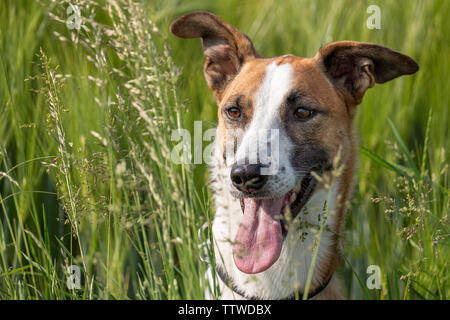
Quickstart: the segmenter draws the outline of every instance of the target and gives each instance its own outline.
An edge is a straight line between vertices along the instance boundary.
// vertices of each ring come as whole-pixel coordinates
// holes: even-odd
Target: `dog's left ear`
[[[213,92],[217,100],[220,101],[223,91],[232,78],[238,73],[241,67],[247,59],[255,58],[261,56],[255,50],[251,41],[248,37],[240,32],[227,22],[213,14],[208,12],[194,12],[179,18],[172,23],[169,30],[175,35],[181,38],[201,38],[205,57],[204,70],[204,74],[209,87]]]
[[[383,46],[370,43],[365,43],[349,41],[342,41],[332,43],[320,49],[315,58],[322,63],[326,73],[337,89],[343,93],[348,104],[356,105],[360,103],[367,89],[373,87],[375,83],[383,83],[405,74],[412,74],[418,71],[419,66],[412,58]]]

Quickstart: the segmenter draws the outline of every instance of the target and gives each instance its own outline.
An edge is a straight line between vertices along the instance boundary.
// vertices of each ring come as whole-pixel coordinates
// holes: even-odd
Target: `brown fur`
[[[299,154],[315,154],[316,158],[304,159],[298,156],[297,161],[312,161],[325,153],[328,159],[334,159],[339,151],[344,168],[338,190],[339,197],[332,254],[326,263],[316,267],[324,279],[331,277],[338,267],[345,213],[348,200],[351,194],[357,155],[357,145],[353,125],[357,105],[362,101],[365,91],[376,83],[383,83],[402,75],[415,73],[418,69],[417,63],[409,57],[385,47],[374,44],[349,41],[334,42],[320,49],[314,58],[303,58],[290,55],[265,59],[256,52],[249,38],[224,21],[209,12],[195,12],[179,18],[171,26],[171,31],[176,35],[183,38],[201,37],[205,56],[204,72],[209,86],[215,95],[218,106],[218,141],[222,148],[226,140],[227,130],[246,127],[250,123],[253,113],[253,97],[264,77],[266,68],[274,60],[278,65],[289,63],[294,71],[294,82],[290,86],[295,89],[294,96],[291,100],[295,100],[294,107],[300,104],[305,104],[319,110],[315,119],[300,125],[291,119],[292,104],[287,97],[280,110],[280,114],[288,134],[295,145],[304,146],[310,149],[299,149]],[[329,285],[315,299],[343,299],[337,278],[333,277]],[[238,123],[224,117],[224,110],[231,105],[238,103],[243,113],[242,121]]]

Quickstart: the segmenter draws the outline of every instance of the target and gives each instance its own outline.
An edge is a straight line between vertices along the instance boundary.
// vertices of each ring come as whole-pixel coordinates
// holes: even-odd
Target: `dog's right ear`
[[[201,37],[204,54],[206,59],[204,65],[204,73],[208,86],[213,92],[217,100],[220,101],[224,90],[229,82],[239,71],[246,60],[253,58],[260,57],[254,48],[251,40],[228,23],[210,12],[195,12],[183,16],[179,18],[171,24],[170,31],[179,38],[194,38]]]

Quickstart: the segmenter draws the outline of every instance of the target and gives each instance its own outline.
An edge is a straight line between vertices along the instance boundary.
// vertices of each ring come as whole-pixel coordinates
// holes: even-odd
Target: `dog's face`
[[[230,193],[241,203],[243,218],[235,240],[234,259],[237,267],[245,273],[257,273],[266,270],[278,259],[287,229],[280,218],[288,211],[295,218],[317,189],[317,182],[312,172],[320,175],[332,168],[333,161],[339,152],[341,163],[345,164],[352,147],[352,124],[356,109],[366,90],[376,83],[383,83],[401,75],[415,73],[419,66],[409,57],[379,45],[346,41],[333,43],[321,48],[314,58],[303,58],[290,55],[272,58],[263,58],[256,52],[250,39],[216,16],[205,12],[197,12],[179,18],[171,25],[171,31],[176,35],[183,38],[201,37],[206,58],[204,72],[208,85],[213,92],[218,104],[218,117],[217,142],[225,167]]]
[[[230,192],[237,198],[264,198],[285,197],[303,182],[305,188],[314,181],[310,171],[321,173],[329,168],[340,147],[349,150],[350,144],[352,114],[348,112],[345,104],[319,67],[315,60],[291,56],[284,56],[269,59],[253,59],[244,64],[241,70],[224,91],[219,107],[218,143],[228,170]],[[250,180],[252,173],[263,178]]]

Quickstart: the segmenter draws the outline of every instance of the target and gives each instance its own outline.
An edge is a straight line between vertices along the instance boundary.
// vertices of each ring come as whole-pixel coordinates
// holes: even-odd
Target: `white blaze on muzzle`
[[[238,164],[262,164],[261,174],[266,175],[276,175],[281,165],[287,167],[288,157],[286,153],[291,145],[290,141],[286,135],[280,119],[280,108],[290,88],[293,70],[290,64],[277,65],[274,61],[267,67],[264,79],[254,97],[254,115],[248,128],[245,132],[240,134],[237,132],[231,134],[239,138],[238,144],[239,146],[235,155],[231,157],[227,157],[227,165]],[[227,145],[227,155],[233,154],[235,149],[233,145]],[[232,144],[234,144],[235,139],[226,139]]]
[[[274,62],[267,67],[265,76],[254,98],[254,115],[248,128],[243,134],[236,155],[234,164],[261,164],[261,175],[271,175],[262,189],[267,194],[268,198],[260,199],[250,197],[243,199],[243,217],[234,240],[233,251],[234,262],[239,270],[245,273],[258,273],[266,270],[276,262],[280,255],[283,241],[280,220],[280,214],[287,199],[286,193],[294,187],[296,181],[289,157],[292,145],[281,122],[280,109],[290,89],[293,72],[292,67],[288,64],[278,65]]]

